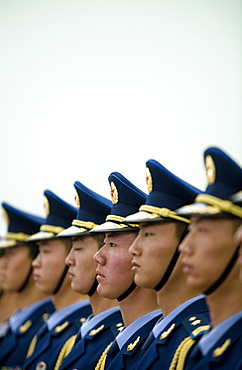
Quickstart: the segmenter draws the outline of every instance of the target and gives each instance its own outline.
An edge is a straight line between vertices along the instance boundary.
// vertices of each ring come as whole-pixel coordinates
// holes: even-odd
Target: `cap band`
[[[237,217],[242,218],[242,208],[233,204],[232,202],[227,200],[223,200],[214,196],[206,194],[200,194],[195,198],[195,202],[199,202],[214,206],[214,210],[212,212],[215,214],[223,212],[230,213]]]
[[[106,218],[106,221],[111,221],[119,223],[122,228],[125,228],[129,226],[135,228],[139,227],[139,225],[137,224],[128,224],[130,223],[125,224],[121,224],[121,223],[124,219],[124,217],[112,215],[108,215]]]
[[[151,213],[154,213],[160,216],[161,217],[167,218],[171,218],[182,222],[189,223],[190,223],[190,220],[187,219],[178,215],[173,211],[170,210],[166,208],[161,208],[149,205],[142,205],[139,210],[139,211],[143,211]]]
[[[8,232],[5,236],[6,239],[14,239],[16,241],[26,241],[28,239],[29,235],[24,233],[14,233]]]
[[[90,230],[98,225],[92,222],[87,221],[87,222],[75,219],[74,221],[73,219],[72,225],[75,226],[79,227],[83,227],[88,230]]]
[[[43,225],[40,227],[40,231],[43,231],[52,233],[57,234],[64,230],[64,228],[59,226],[47,225]]]

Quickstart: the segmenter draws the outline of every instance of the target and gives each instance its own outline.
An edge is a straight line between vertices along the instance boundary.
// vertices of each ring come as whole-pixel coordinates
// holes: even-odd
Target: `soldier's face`
[[[62,275],[65,268],[65,259],[67,255],[66,249],[61,239],[55,240],[49,240],[43,241],[39,243],[39,253],[35,260],[34,260],[32,264],[34,269],[33,273],[36,286],[40,291],[46,294],[52,294],[56,287]]]
[[[147,288],[153,288],[160,282],[171,260],[179,241],[176,232],[176,226],[174,222],[148,222],[146,223],[141,223],[139,233],[133,244],[131,246],[129,250],[132,257],[132,269],[135,273],[135,283],[139,286]]]
[[[83,294],[87,294],[90,290],[94,282],[96,275],[96,270],[97,264],[93,258],[94,254],[98,251],[98,242],[91,236],[87,235],[85,236],[78,236],[72,238],[72,248],[69,254],[66,259],[66,263],[69,267],[68,271],[71,282],[71,286],[73,290],[79,293]]]
[[[0,259],[0,279],[2,288],[7,291],[17,291],[22,285],[26,279],[28,275],[31,265],[32,261],[29,252],[28,247],[24,246],[12,247],[8,248],[4,251],[4,255]]]
[[[99,284],[97,290],[101,296],[111,299],[116,299],[127,290],[132,283],[134,278],[134,273],[132,272],[131,257],[128,251],[137,234],[136,232],[128,232],[122,231],[120,232],[110,232],[105,234],[105,239],[104,246],[95,254],[94,258],[98,264],[97,271],[97,280]]]
[[[183,272],[187,275],[187,284],[192,287],[202,292],[206,291],[222,274],[235,252],[237,245],[234,238],[234,223],[229,219],[224,218],[224,219],[193,217],[189,226],[189,233],[179,247],[182,259]],[[237,263],[223,284],[224,287],[229,286],[233,278],[239,280],[239,267]]]

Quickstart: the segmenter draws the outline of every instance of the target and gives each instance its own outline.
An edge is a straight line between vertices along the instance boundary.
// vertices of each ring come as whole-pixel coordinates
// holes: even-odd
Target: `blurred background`
[[[154,158],[181,178],[202,189],[206,186],[203,158],[203,151],[210,145],[221,147],[242,166],[242,95],[241,0],[205,0],[201,1],[183,0],[20,0],[0,0],[0,43],[1,47],[0,70],[1,177],[0,186],[0,202],[5,201],[23,210],[44,216],[42,194],[45,189],[49,189],[74,206],[73,183],[77,180],[104,196],[109,197],[108,175],[113,171],[119,171],[139,188],[146,191],[145,174],[145,161]],[[4,221],[0,218],[0,229],[6,229]]]

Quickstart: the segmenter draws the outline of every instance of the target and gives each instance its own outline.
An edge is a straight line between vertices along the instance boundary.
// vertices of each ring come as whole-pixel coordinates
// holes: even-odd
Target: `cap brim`
[[[19,243],[18,241],[14,240],[6,239],[2,239],[0,242],[0,249],[10,248],[18,245]]]
[[[137,229],[137,228],[121,223],[117,223],[109,221],[106,222],[93,228],[90,232],[93,233],[101,233],[113,231],[136,231]]]
[[[214,217],[221,217],[225,215],[225,212],[221,212],[221,211],[218,207],[210,205],[203,203],[195,203],[185,206],[184,206],[176,210],[176,213],[181,216],[191,217],[192,216]]]
[[[140,211],[136,213],[128,216],[123,219],[123,221],[124,223],[135,224],[143,222],[151,222],[166,221],[169,219],[165,218],[164,218],[156,214],[143,211]]]
[[[68,228],[57,234],[57,238],[68,237],[76,236],[85,235],[89,234],[90,230],[87,230],[87,229],[75,226],[72,226]]]
[[[35,242],[50,239],[56,239],[56,234],[54,233],[42,231],[40,231],[37,233],[32,235],[28,238],[28,242]]]

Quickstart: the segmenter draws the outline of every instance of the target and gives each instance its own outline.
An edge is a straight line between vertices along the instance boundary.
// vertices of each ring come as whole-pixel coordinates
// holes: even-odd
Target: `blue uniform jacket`
[[[35,370],[39,368],[43,370],[53,370],[59,353],[63,345],[67,340],[70,337],[76,334],[80,327],[86,319],[92,312],[90,304],[84,303],[86,304],[79,307],[74,311],[62,318],[55,327],[49,330],[46,324],[40,329],[36,335],[36,344],[33,352],[31,356],[26,359],[22,367],[27,370]]]
[[[207,306],[204,298],[200,298],[194,302],[190,304],[183,310],[179,313],[176,316],[164,329],[157,337],[153,339],[149,345],[145,343],[141,350],[142,351],[140,360],[139,360],[135,369],[140,370],[147,369],[151,370],[155,369],[160,369],[164,370],[168,369],[172,361],[175,352],[178,346],[183,340],[184,338],[188,337],[187,331],[183,325],[183,321],[189,317],[198,314],[203,314],[203,316],[207,317],[207,321],[209,322],[209,315]],[[150,340],[150,338],[146,341]]]
[[[117,347],[117,353],[115,350],[111,349],[107,352],[107,356],[105,364],[105,369],[111,370],[112,369],[118,370],[125,369],[133,369],[140,357],[141,348],[150,333],[150,332],[157,321],[162,315],[160,310],[159,316],[152,317],[150,320],[136,330],[128,339],[121,349]],[[125,333],[125,328],[123,333]]]
[[[214,347],[203,357],[195,360],[195,354],[197,349],[197,345],[193,349],[190,355],[185,364],[185,369],[200,370],[213,370],[217,369],[222,370],[241,370],[242,368],[242,318],[234,324],[226,333],[219,338]]]
[[[48,318],[50,314],[54,312],[54,306],[50,300],[43,300],[43,303],[41,304],[29,315],[24,324],[23,324],[18,328],[17,332],[12,332],[10,328],[8,330],[6,336],[1,339],[0,344],[0,366],[7,366],[11,367],[20,366],[23,364],[31,341],[34,336]]]
[[[91,370],[95,369],[97,363],[104,350],[115,338],[120,331],[119,330],[123,325],[122,317],[120,311],[118,310],[108,316],[98,323],[95,327],[76,343],[67,357],[63,361],[60,370],[80,369]]]

